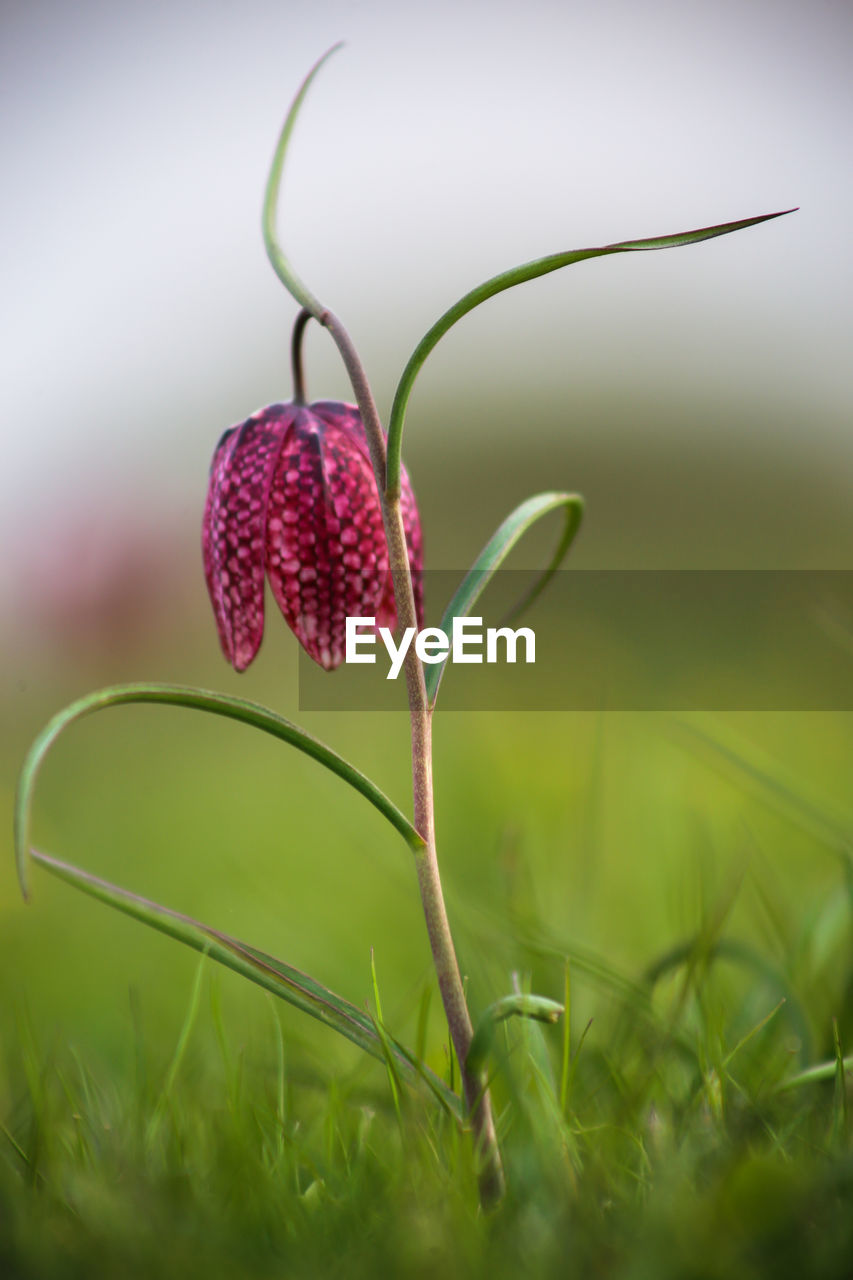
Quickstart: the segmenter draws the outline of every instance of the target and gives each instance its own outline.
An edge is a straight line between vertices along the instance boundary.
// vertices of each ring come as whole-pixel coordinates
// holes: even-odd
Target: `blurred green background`
[[[221,660],[200,569],[199,530],[209,459],[222,428],[290,392],[286,354],[293,309],[264,262],[257,221],[262,187],[279,120],[308,65],[338,37],[350,41],[317,82],[296,138],[284,199],[286,239],[302,274],[352,328],[386,412],[402,362],[432,319],[468,286],[514,262],[562,248],[677,230],[802,204],[792,217],[696,248],[581,264],[494,301],[447,338],[424,371],[412,402],[404,452],[420,501],[429,565],[462,571],[509,508],[540,488],[576,488],[588,500],[575,566],[633,568],[849,568],[853,552],[847,131],[849,10],[800,4],[598,5],[594,15],[557,4],[433,6],[430,18],[385,3],[300,5],[104,5],[5,5],[3,162],[10,188],[3,253],[4,466],[2,470],[3,601],[0,1027],[9,1057],[26,1013],[43,1044],[69,1042],[126,1070],[134,1052],[133,1004],[148,1042],[166,1061],[188,1000],[196,958],[35,872],[32,906],[22,906],[13,878],[10,836],[14,779],[28,742],[56,708],[88,689],[126,679],[164,679],[236,692],[297,718],[295,642],[272,611],[260,658],[239,678]],[[829,963],[844,929],[838,860],[813,807],[847,831],[853,723],[848,715],[729,715],[700,725],[750,759],[762,752],[793,781],[784,803],[661,715],[439,715],[436,726],[437,831],[450,909],[476,1006],[508,990],[511,970],[532,971],[539,990],[558,996],[562,970],[541,951],[585,947],[631,975],[692,931],[743,874],[729,930],[820,975],[826,1003],[811,1010],[821,1045],[844,998]],[[369,994],[369,949],[374,948],[388,1022],[409,1041],[430,960],[405,847],[361,801],[308,761],[240,727],[176,710],[129,707],[76,725],[49,758],[38,787],[34,837],[45,849],[280,955],[360,1004]],[[301,720],[405,804],[409,793],[405,715],[305,714]],[[266,998],[223,974],[226,1023],[245,1044],[269,1045]],[[308,386],[319,399],[348,394],[331,344],[309,333]],[[319,1065],[353,1061],[328,1033],[292,1014],[285,1029]],[[518,566],[541,563],[555,531],[544,528],[518,551]],[[579,978],[577,1026],[601,1010],[602,991]],[[441,1024],[434,1007],[430,1055],[441,1068]]]

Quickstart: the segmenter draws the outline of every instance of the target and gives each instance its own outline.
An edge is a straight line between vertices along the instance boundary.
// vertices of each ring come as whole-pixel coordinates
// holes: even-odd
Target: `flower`
[[[343,662],[346,616],[376,617],[376,626],[396,627],[396,611],[380,502],[361,417],[355,405],[321,402],[306,406],[293,403],[268,405],[222,435],[214,454],[202,531],[204,570],[224,655],[238,672],[246,669],[257,653],[263,636],[265,574],[284,618],[311,657],[329,671]],[[419,629],[423,627],[421,525],[408,476],[403,470],[401,506],[413,578]]]

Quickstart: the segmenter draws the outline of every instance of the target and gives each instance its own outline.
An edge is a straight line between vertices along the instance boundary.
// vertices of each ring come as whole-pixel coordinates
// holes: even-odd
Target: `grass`
[[[141,1043],[132,1077],[114,1078],[68,1050],[44,1053],[23,1022],[11,1077],[0,1170],[3,1275],[89,1276],[307,1276],[524,1274],[682,1277],[829,1276],[849,1274],[853,1235],[849,1206],[853,1177],[846,1106],[834,1080],[780,1090],[792,1057],[780,1009],[733,1045],[719,1022],[720,992],[710,973],[692,976],[679,1018],[617,1016],[576,1047],[564,1112],[553,1062],[539,1029],[506,1026],[497,1084],[511,1196],[494,1218],[479,1217],[469,1148],[443,1113],[422,1098],[404,1097],[399,1114],[379,1070],[333,1075],[290,1062],[274,1016],[267,1039],[248,1054],[231,1043],[209,992],[212,977],[199,970],[186,1022],[167,1068],[154,1069]]]
[[[680,725],[655,716],[452,717],[438,726],[439,829],[450,911],[476,1011],[517,989],[569,1001],[569,1024],[498,1023],[490,1065],[510,1193],[493,1217],[479,1215],[469,1143],[429,1094],[414,1091],[331,1033],[229,973],[34,871],[35,904],[7,912],[0,1104],[0,1275],[78,1277],[555,1276],[751,1280],[762,1276],[849,1277],[853,1263],[853,1174],[847,1072],[853,1040],[853,911],[845,788],[851,742],[845,717],[738,717]],[[36,837],[54,852],[223,927],[313,973],[376,1016],[445,1079],[452,1071],[405,858],[392,837],[373,842],[356,797],[331,810],[325,780],[299,762],[290,781],[274,745],[241,736],[237,753],[197,726],[165,717],[81,727],[75,746],[46,768],[36,805]],[[373,768],[391,795],[404,793],[398,743],[347,719],[316,731]],[[253,857],[233,866],[226,852],[237,837]],[[293,814],[282,861],[278,810]],[[129,796],[160,796],[137,810],[128,824]],[[203,840],[206,875],[188,832]]]

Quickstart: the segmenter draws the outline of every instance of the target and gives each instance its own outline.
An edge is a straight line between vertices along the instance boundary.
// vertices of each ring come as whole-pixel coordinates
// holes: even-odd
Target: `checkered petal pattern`
[[[202,533],[204,571],[224,655],[237,671],[245,670],[257,654],[263,635],[265,578],[284,618],[310,656],[329,671],[344,661],[346,616],[375,616],[377,626],[396,627],[396,613],[379,498],[360,415],[354,406],[323,401],[314,405],[276,404],[263,409],[223,435],[214,454]],[[423,558],[420,519],[408,476],[404,471],[401,505],[414,584],[418,626],[423,628]]]

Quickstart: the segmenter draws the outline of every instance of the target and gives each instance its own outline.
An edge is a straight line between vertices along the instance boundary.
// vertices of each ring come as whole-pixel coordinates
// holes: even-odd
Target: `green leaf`
[[[422,338],[406,365],[395,394],[388,431],[386,490],[391,498],[399,496],[402,437],[408,401],[416,379],[427,358],[440,340],[454,324],[476,307],[502,291],[569,265],[588,259],[620,253],[663,249],[685,246],[734,232],[795,211],[790,209],[782,211],[677,234],[615,243],[604,246],[556,253],[510,269],[488,280],[468,293],[445,312]]]
[[[814,1083],[821,1083],[838,1078],[839,1070],[839,1061],[837,1055],[834,1059],[813,1066],[783,1080],[774,1087],[774,1092],[780,1092]],[[844,1073],[853,1073],[853,1055],[841,1059],[841,1067]]]
[[[513,994],[499,999],[484,1012],[474,1033],[466,1060],[467,1070],[475,1076],[479,1073],[492,1049],[497,1025],[508,1018],[515,1016],[553,1024],[558,1021],[564,1010],[562,1004],[545,997],[527,994]]]
[[[97,899],[201,952],[323,1023],[387,1065],[389,1053],[401,1078],[411,1085],[423,1080],[449,1111],[458,1118],[461,1114],[461,1102],[436,1075],[395,1042],[387,1032],[381,1038],[369,1015],[299,970],[192,918],[150,901],[34,848],[29,852],[32,859],[50,873]]]
[[[337,42],[314,65],[304,80],[290,108],[278,139],[266,187],[262,215],[262,230],[267,254],[275,272],[288,291],[300,305],[317,318],[322,314],[322,305],[307,288],[292,268],[279,243],[276,227],[278,200],[284,164],[289,143],[298,115],[311,84],[324,63],[342,46],[343,42]]]
[[[34,788],[39,769],[48,751],[58,737],[69,725],[85,716],[111,706],[134,703],[164,703],[203,711],[241,721],[284,741],[313,758],[357,790],[378,809],[400,833],[415,853],[424,848],[424,841],[407,818],[379,788],[349,762],[307,732],[266,708],[246,700],[192,688],[154,683],[117,685],[87,695],[71,704],[52,718],[35,740],[24,762],[19,780],[15,811],[15,846],[18,875],[24,897],[28,897],[26,868],[30,837],[30,817]]]
[[[532,497],[521,504],[505,519],[483,548],[446,608],[440,626],[449,635],[452,631],[453,618],[466,617],[494,574],[526,531],[541,518],[554,510],[564,508],[565,521],[562,534],[550,564],[504,621],[515,619],[537,598],[557,570],[568,550],[580,525],[583,511],[583,500],[578,494],[547,492]],[[434,705],[449,654],[439,663],[428,665],[425,670],[425,683],[430,704]]]

